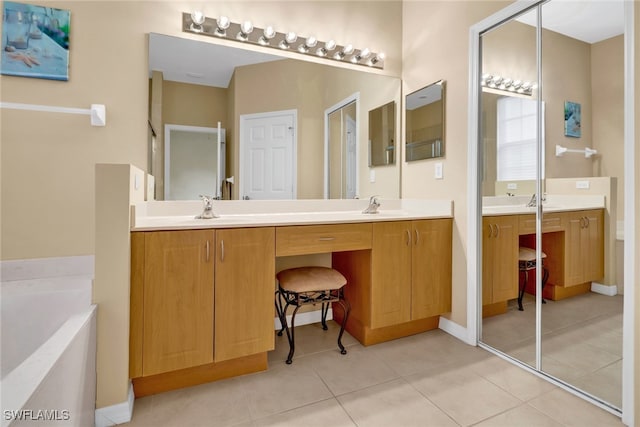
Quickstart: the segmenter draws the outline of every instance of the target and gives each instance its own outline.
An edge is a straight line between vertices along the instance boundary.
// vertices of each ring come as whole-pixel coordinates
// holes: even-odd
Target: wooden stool
[[[302,305],[316,304],[321,303],[321,320],[323,329],[327,330],[326,318],[330,303],[337,302],[342,308],[344,312],[344,317],[338,337],[338,345],[342,354],[347,354],[346,350],[342,344],[341,340],[350,311],[350,305],[344,298],[343,289],[347,282],[346,278],[336,270],[326,267],[301,267],[281,271],[276,276],[278,283],[278,289],[275,294],[275,301],[276,311],[281,322],[282,328],[278,333],[280,337],[285,330],[290,345],[290,349],[286,363],[291,364],[295,349],[294,338],[294,322],[297,311]],[[289,306],[295,306],[292,316],[290,328],[287,324],[286,315]]]
[[[524,273],[524,279],[520,286],[518,300],[518,310],[523,312],[523,307],[522,302],[528,281],[528,272],[531,270],[535,270],[536,266],[536,251],[533,249],[525,247],[519,247],[519,271]],[[542,287],[543,290],[548,279],[549,273],[548,269],[543,264],[542,267],[543,270]],[[547,255],[543,252],[541,254],[541,261],[543,262]],[[543,297],[542,303],[546,303]]]

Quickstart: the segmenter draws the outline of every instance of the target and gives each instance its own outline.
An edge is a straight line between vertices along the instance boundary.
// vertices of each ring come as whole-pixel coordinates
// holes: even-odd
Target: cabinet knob
[[[414,244],[417,245],[419,244],[419,233],[417,229],[413,230],[415,231],[415,240]]]
[[[405,229],[407,238],[406,244],[408,247],[411,243],[411,235],[409,230],[407,229],[406,231]]]
[[[224,261],[224,240],[222,240],[220,241],[221,251],[221,261]]]

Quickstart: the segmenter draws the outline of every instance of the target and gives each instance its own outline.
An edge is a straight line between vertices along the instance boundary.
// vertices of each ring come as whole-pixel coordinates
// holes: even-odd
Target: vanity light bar
[[[331,40],[325,42],[318,40],[313,36],[301,37],[293,32],[280,33],[269,26],[265,29],[254,27],[249,20],[242,23],[234,23],[224,16],[218,19],[206,17],[200,12],[187,13],[183,11],[182,18],[182,26],[183,32],[199,34],[256,45],[294,52],[305,55],[309,55],[322,58],[380,69],[384,68],[385,54],[371,52],[368,48],[356,49],[351,45],[342,46]]]
[[[514,93],[531,96],[533,91],[536,87],[535,84],[527,81],[515,80],[497,75],[487,74],[483,74],[481,77],[481,85],[482,87]]]

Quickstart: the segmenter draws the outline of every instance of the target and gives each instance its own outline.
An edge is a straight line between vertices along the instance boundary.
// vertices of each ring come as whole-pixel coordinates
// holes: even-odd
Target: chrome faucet
[[[219,218],[213,211],[213,203],[212,203],[215,198],[211,196],[201,195],[199,196],[203,201],[204,206],[203,207],[203,212],[199,215],[194,218],[198,219],[206,219]]]
[[[364,214],[376,214],[378,213],[378,209],[381,205],[377,198],[380,197],[375,195],[370,197],[369,201],[369,205],[361,212]]]
[[[533,193],[533,194],[530,200],[527,204],[526,206],[529,207],[535,207],[537,206],[537,202],[536,193]],[[541,198],[541,202],[547,201],[546,200],[546,196],[544,193]]]

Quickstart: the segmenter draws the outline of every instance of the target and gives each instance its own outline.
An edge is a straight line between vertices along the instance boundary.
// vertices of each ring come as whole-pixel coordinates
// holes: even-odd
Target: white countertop
[[[570,211],[605,208],[605,199],[604,195],[587,195],[583,196],[571,195],[547,195],[546,200],[542,202],[543,213],[548,213]],[[508,215],[531,214],[536,214],[537,206],[528,207],[527,204],[530,200],[530,196],[516,196],[512,197],[504,196],[497,196],[495,197],[483,197],[483,203],[482,210],[483,216]]]
[[[363,214],[362,210],[368,205],[368,200],[312,200],[260,201],[256,200],[240,201],[214,201],[213,210],[220,217],[211,219],[198,219],[194,218],[202,211],[202,201],[158,201],[139,203],[133,206],[131,231],[141,231],[251,227],[330,224],[445,218],[453,218],[453,202],[449,200],[439,200],[379,199],[381,203],[378,214]]]

